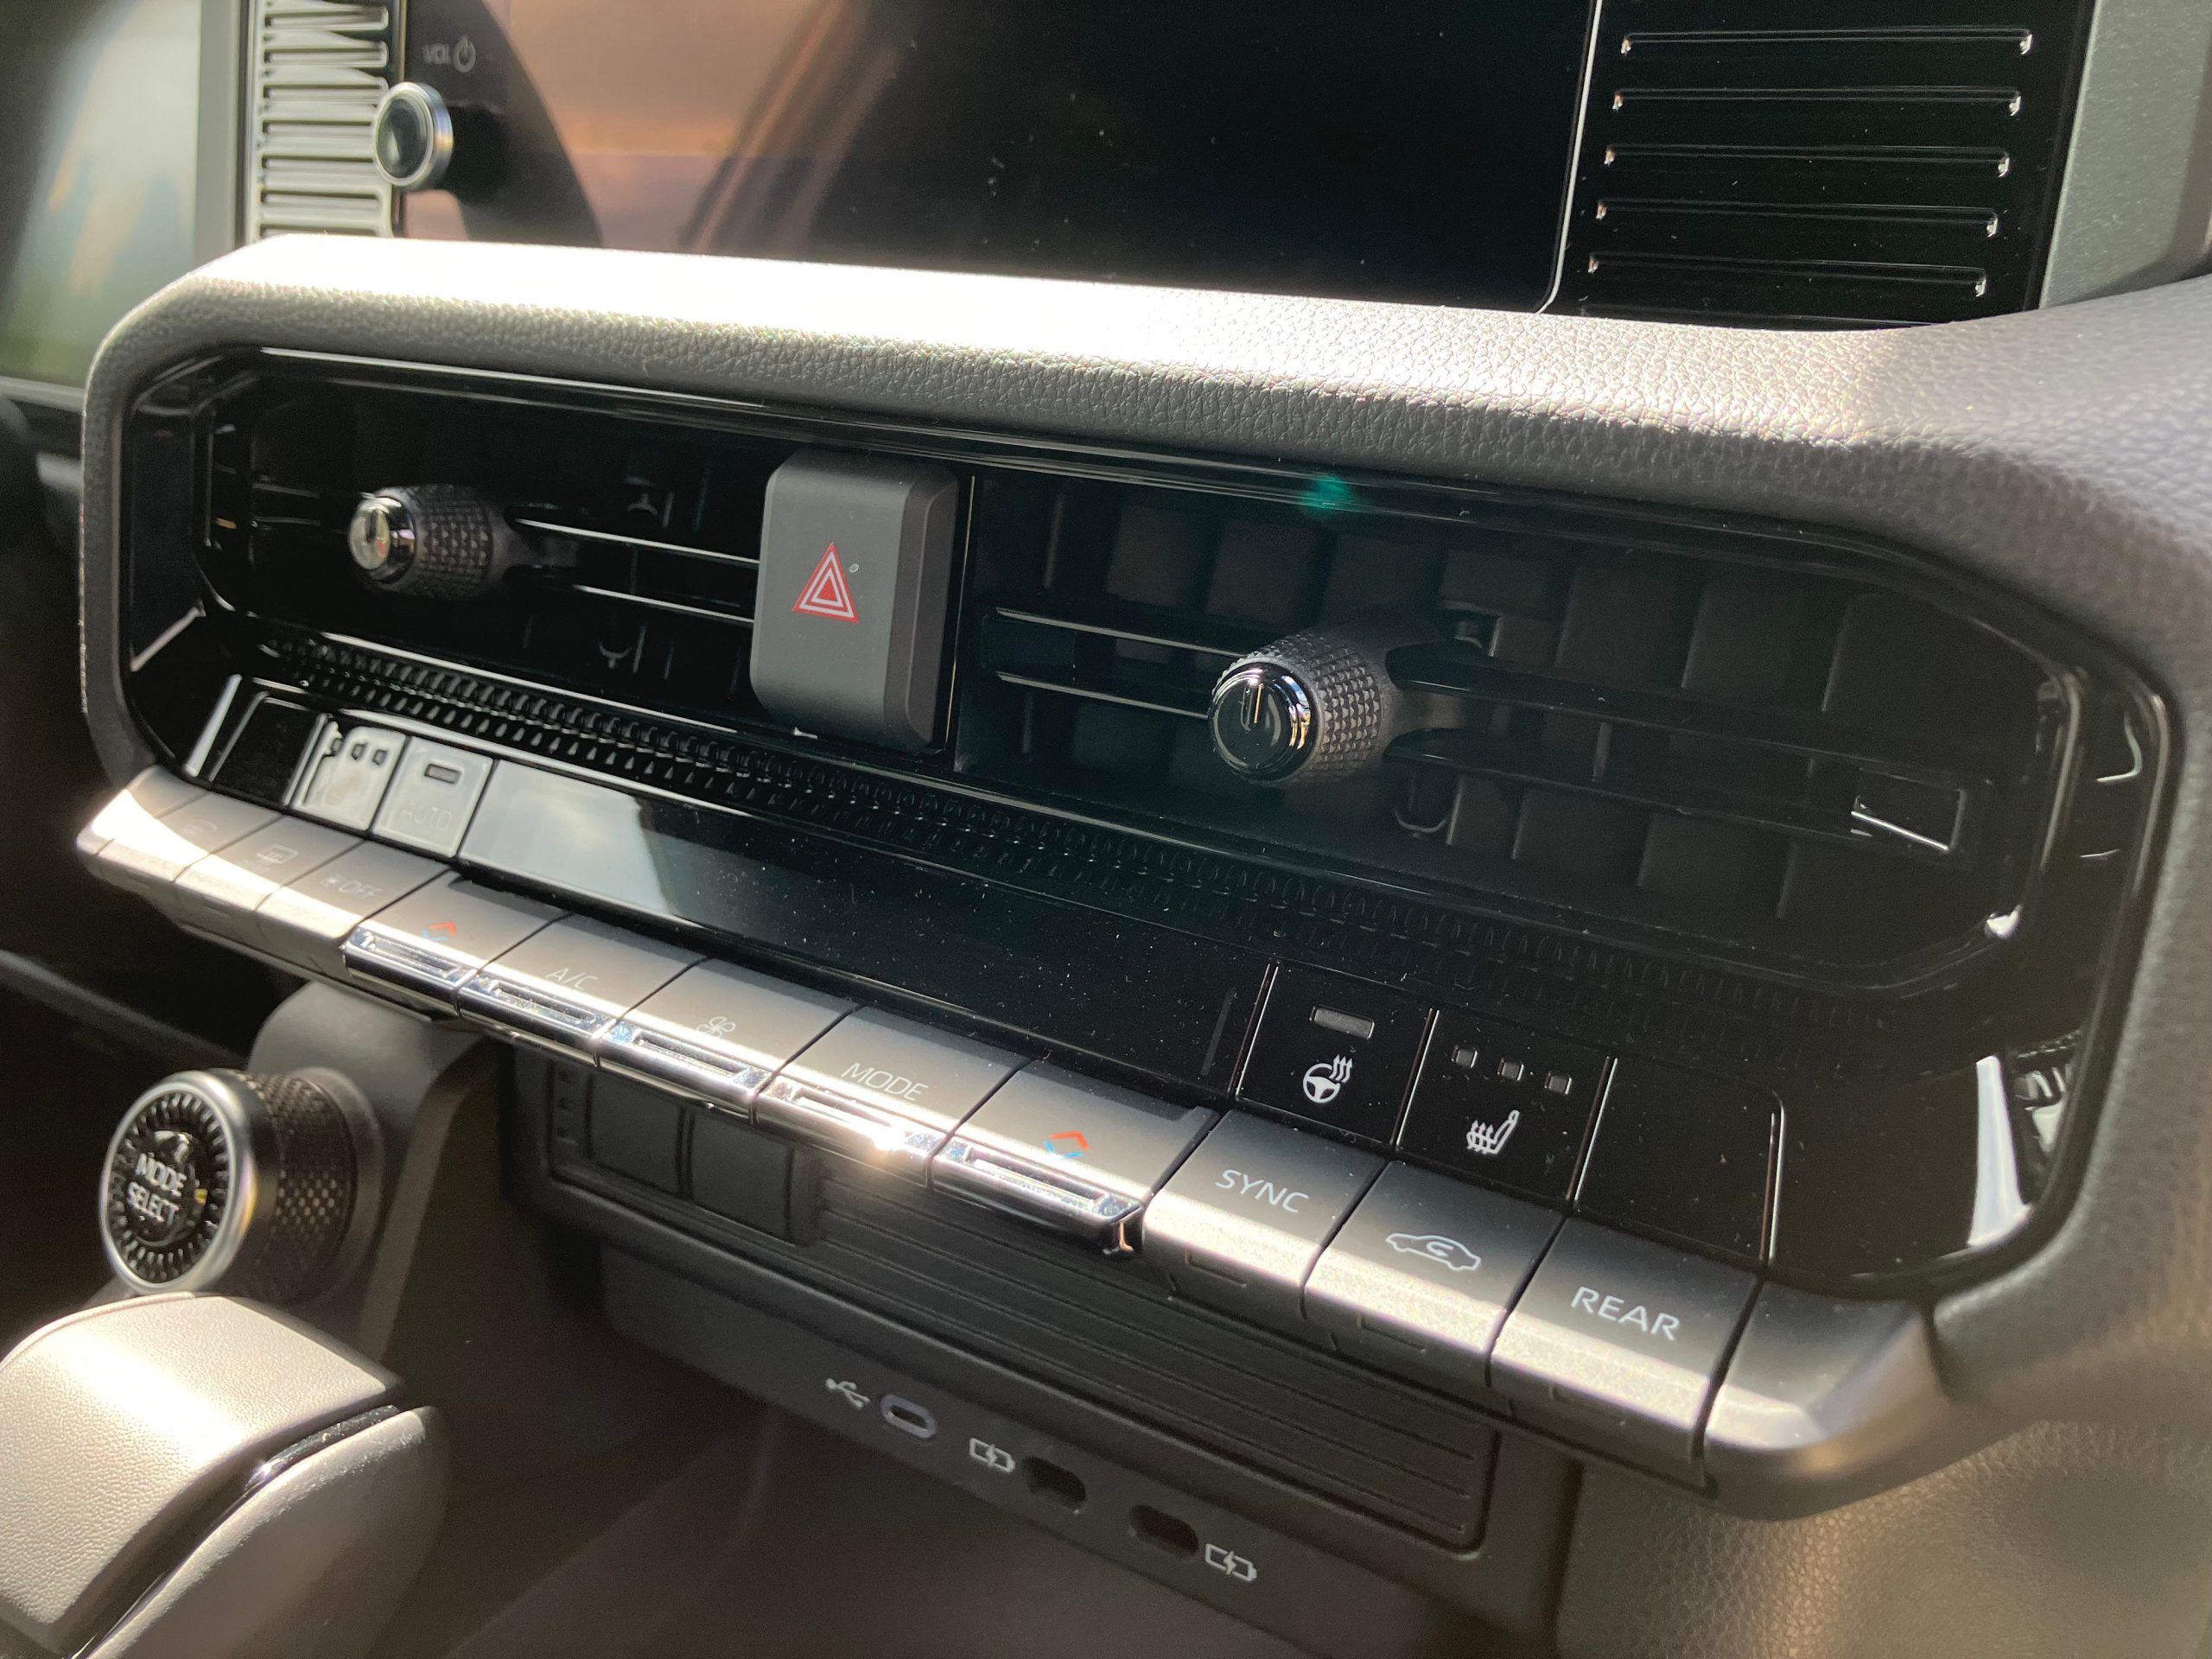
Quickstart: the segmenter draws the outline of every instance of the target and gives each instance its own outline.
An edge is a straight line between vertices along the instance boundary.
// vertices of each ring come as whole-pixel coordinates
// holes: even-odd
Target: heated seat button
[[[1757,1285],[1750,1274],[1575,1220],[1562,1229],[1498,1335],[1491,1364],[1493,1386],[1513,1400],[1519,1413],[1646,1464],[1686,1471],[1694,1465],[1698,1433],[1726,1357]]]
[[[459,988],[461,1007],[513,1036],[589,1052],[620,1016],[699,959],[695,956],[590,920],[569,918],[552,923],[490,963]]]
[[[492,962],[556,918],[561,913],[548,906],[447,876],[431,882],[364,921],[346,941],[341,954],[348,973],[416,995],[414,999],[429,1006],[450,1007],[459,988]]]
[[[918,1180],[925,1179],[928,1161],[953,1130],[1022,1063],[1021,1057],[883,1013],[865,1010],[843,1019],[784,1068],[757,1096],[755,1119],[766,1126]]]
[[[742,1115],[752,1108],[760,1089],[772,1075],[854,1007],[850,1002],[721,963],[705,962],[690,969],[625,1014],[607,1033],[600,1051],[601,1066],[671,1085]]]
[[[1382,1160],[1332,1140],[1240,1113],[1230,1113],[1206,1136],[1148,1205],[1143,1226],[1142,1255],[1166,1270],[1179,1294],[1218,1304],[1255,1319],[1300,1330],[1301,1294],[1307,1274],[1343,1221],[1383,1167]]]
[[[296,810],[344,830],[366,832],[370,827],[397,771],[397,763],[407,741],[402,734],[385,728],[366,726],[342,727],[334,721],[325,720],[309,745],[309,753],[292,801]]]
[[[1557,1215],[1533,1205],[1402,1163],[1386,1168],[1315,1264],[1304,1289],[1307,1320],[1330,1331],[1340,1349],[1380,1366],[1418,1377],[1480,1388],[1497,1332],[1560,1224]]]
[[[1175,1106],[1039,1063],[1017,1072],[967,1120],[931,1163],[931,1183],[945,1191],[1083,1237],[1112,1251],[1128,1249],[1131,1230],[1146,1204],[1215,1120],[1211,1111]]]
[[[1402,1152],[1549,1201],[1567,1198],[1586,1130],[1603,1083],[1605,1058],[1595,1050],[1512,1025],[1456,1013],[1440,1014],[1423,1060],[1398,1143]]]
[[[1241,1098],[1386,1146],[1392,1138],[1418,1058],[1428,1014],[1421,1004],[1359,982],[1302,968],[1281,967],[1274,976],[1238,1090]]]
[[[1602,1108],[1576,1203],[1584,1213],[1758,1261],[1765,1242],[1772,1149],[1777,1139],[1777,1106],[1770,1093],[1669,1067],[1625,1058],[1619,1061]]]

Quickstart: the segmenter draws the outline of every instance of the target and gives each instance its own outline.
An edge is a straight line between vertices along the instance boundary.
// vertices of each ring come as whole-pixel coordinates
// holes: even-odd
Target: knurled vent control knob
[[[210,1071],[177,1073],[147,1091],[130,1105],[110,1144],[101,1193],[101,1237],[111,1266],[129,1287],[139,1292],[213,1289],[279,1303],[300,1300],[325,1287],[346,1249],[359,1195],[365,1124],[326,1089],[301,1077]]]
[[[364,496],[353,515],[347,535],[349,552],[360,575],[372,588],[426,599],[457,601],[475,597],[492,588],[519,555],[518,540],[491,503],[467,486],[433,484],[390,487]]]
[[[1374,768],[1389,743],[1411,724],[1410,702],[1392,680],[1384,661],[1390,648],[1433,636],[1421,619],[1395,615],[1373,615],[1294,633],[1234,661],[1217,683],[1211,702],[1210,724],[1216,751],[1226,766],[1249,782],[1301,785],[1341,780]]]

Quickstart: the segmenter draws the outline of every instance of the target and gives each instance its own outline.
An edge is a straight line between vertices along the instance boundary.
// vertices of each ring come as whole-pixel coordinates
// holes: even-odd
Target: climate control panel
[[[1020,1219],[1185,1309],[1286,1338],[1342,1366],[1401,1376],[1498,1421],[1522,1425],[1751,1507],[1812,1503],[1869,1477],[1852,1448],[1868,1431],[1833,1351],[1795,1366],[1809,1305],[1847,1328],[1853,1308],[1759,1283],[1777,1108],[1749,1096],[1740,1113],[1689,1109],[1683,1091],[1724,1086],[1611,1057],[1284,963],[1270,965],[1229,1049],[1227,1101],[1116,1084],[1029,1042],[988,1040],[483,882],[435,860],[151,773],[109,804],[79,841],[95,869],[156,899],[188,925],[296,968],[367,988],[441,1019],[464,1020],[602,1079],[578,1107],[553,1104],[543,1124],[550,1171],[723,1230],[731,1224],[787,1238],[807,1200],[793,1172],[825,1156],[867,1182]],[[392,791],[423,786],[496,799],[507,761],[472,791],[437,745],[409,740],[370,821],[405,842],[420,826],[384,816]],[[1666,1187],[1681,1166],[1654,1161],[1673,1113],[1688,1154],[1710,1160],[1705,1200],[1669,1209]],[[1802,1444],[1774,1440],[1777,1421],[1817,1424],[1834,1456],[1808,1480]],[[1874,1400],[1878,1413],[1942,1408],[1923,1333],[1916,1396]],[[301,756],[300,798],[334,755],[353,765],[353,745],[312,738]],[[476,833],[466,822],[429,851],[461,850]]]

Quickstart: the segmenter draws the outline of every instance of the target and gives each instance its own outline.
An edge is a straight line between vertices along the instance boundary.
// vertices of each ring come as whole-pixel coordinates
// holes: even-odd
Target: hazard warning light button
[[[804,453],[778,468],[767,485],[750,671],[753,689],[767,712],[801,730],[838,735],[912,752],[927,748],[937,737],[943,696],[944,652],[959,487],[952,474],[937,467],[832,454]]]

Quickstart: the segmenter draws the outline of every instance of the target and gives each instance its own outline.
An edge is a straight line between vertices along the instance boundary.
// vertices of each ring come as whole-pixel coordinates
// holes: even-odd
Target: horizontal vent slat
[[[1777,144],[1623,141],[1607,145],[1599,160],[1611,178],[1648,173],[1688,171],[1735,174],[1748,170],[1797,173],[1809,168],[1830,176],[1859,170],[1891,178],[1903,172],[1994,180],[2002,179],[2011,171],[2011,152],[1997,146],[1880,144]]]
[[[1147,682],[1130,675],[1103,675],[1084,671],[1026,667],[997,669],[995,675],[1001,683],[1030,690],[1202,721],[1207,716],[1210,693]]]
[[[1964,842],[1933,844],[1898,835],[1876,836],[1853,814],[1849,799],[1829,805],[1759,797],[1699,781],[1589,763],[1571,753],[1535,745],[1503,742],[1466,732],[1431,732],[1402,738],[1389,751],[1392,760],[1700,817],[1804,841],[1834,843],[1898,857],[1944,860],[1962,855]],[[1978,797],[1956,788],[1957,818],[1967,817]]]
[[[1734,704],[1681,693],[1602,686],[1547,672],[1503,666],[1458,645],[1404,646],[1389,655],[1392,678],[1407,689],[1749,744],[1810,757],[1880,767],[1896,766],[1966,776],[1982,771],[1986,762],[1979,753],[1934,733],[1866,732],[1815,711],[1772,705]]]
[[[1236,658],[1268,644],[1276,636],[1272,631],[1188,613],[1165,611],[1160,607],[1104,600],[1079,603],[1057,596],[1044,601],[1002,602],[995,607],[995,614],[1008,620],[1222,658]]]

